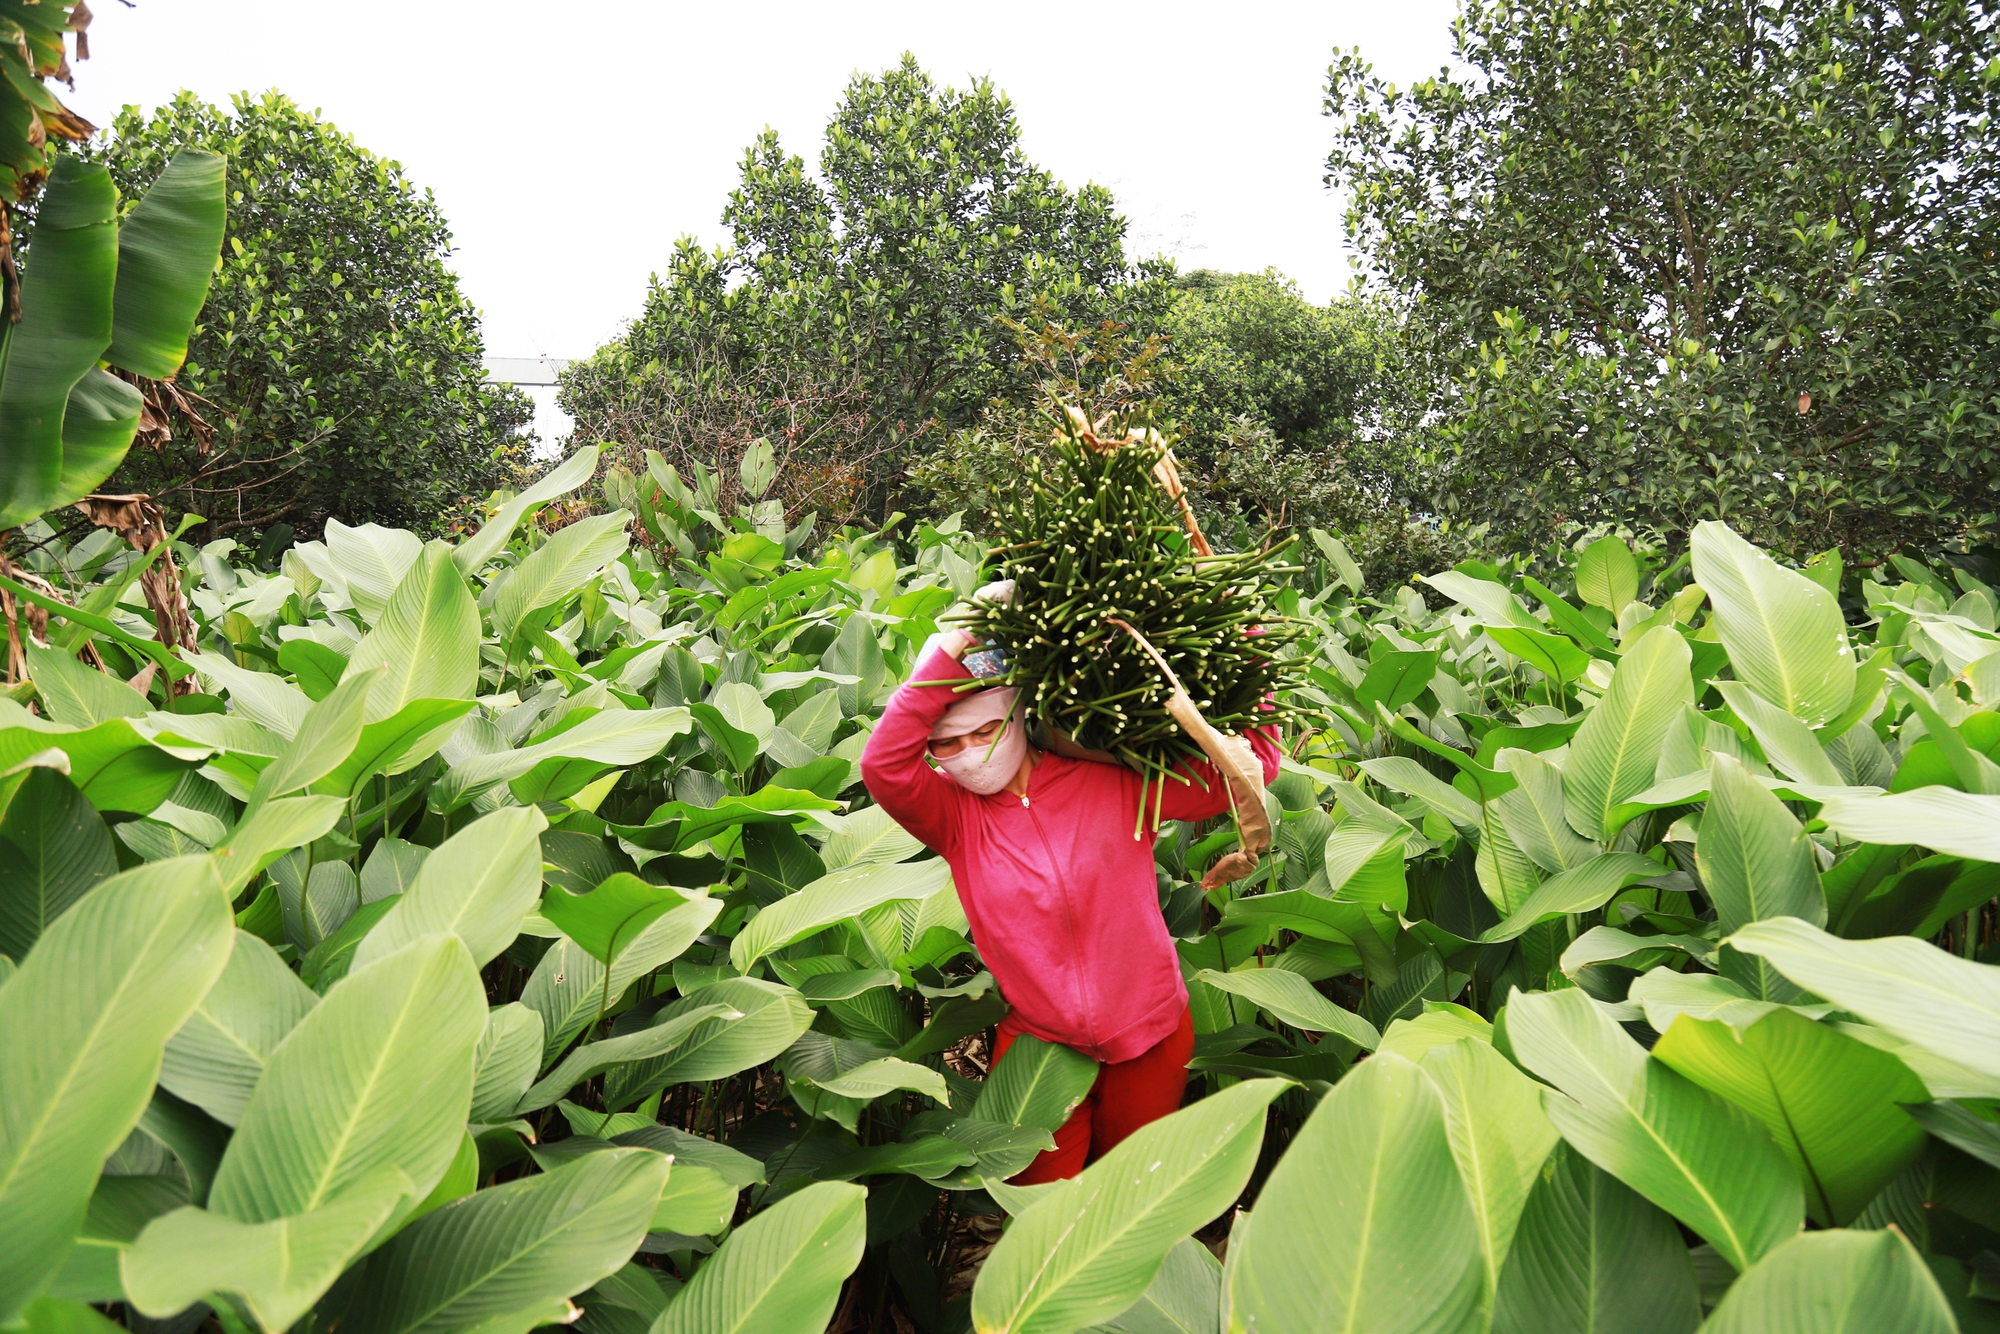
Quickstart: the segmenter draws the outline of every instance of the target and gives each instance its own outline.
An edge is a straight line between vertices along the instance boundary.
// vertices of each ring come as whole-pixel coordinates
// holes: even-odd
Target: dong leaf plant
[[[1204,891],[1204,872],[1238,848],[1234,821],[1166,825],[1155,845],[1160,904],[1182,962],[1196,1034],[1188,1103],[1062,1184],[1009,1185],[1091,1090],[1090,1059],[1025,1035],[994,1067],[990,1031],[1007,1012],[942,863],[870,802],[857,769],[871,725],[945,612],[985,581],[989,553],[954,521],[820,534],[756,506],[724,517],[711,476],[613,474],[599,514],[558,525],[546,507],[590,483],[598,459],[581,450],[456,544],[341,522],[260,564],[227,540],[180,550],[199,644],[182,659],[202,688],[178,693],[137,646],[151,630],[109,537],[43,541],[26,563],[94,612],[51,619],[0,719],[0,1323],[216,1321],[223,1330],[516,1330],[571,1321],[592,1334],[915,1327],[926,1331],[1413,1331],[1978,1329],[2000,1317],[2000,968],[1993,963],[2000,855],[2000,603],[1983,564],[1789,567],[1711,522],[1679,560],[1598,532],[1556,562],[1469,562],[1409,587],[1371,591],[1337,536],[1318,532],[1268,608],[1290,688],[1270,851],[1248,877]],[[747,494],[773,485],[753,450]]]

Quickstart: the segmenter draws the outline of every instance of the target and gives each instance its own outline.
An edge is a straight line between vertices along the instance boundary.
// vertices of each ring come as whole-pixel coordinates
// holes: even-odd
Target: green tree
[[[1036,378],[996,316],[1023,317],[1042,300],[1074,324],[1113,317],[1145,323],[1168,301],[1165,266],[1129,263],[1122,244],[1126,227],[1109,192],[1094,184],[1071,190],[1025,158],[1012,105],[987,79],[962,90],[938,86],[907,54],[894,70],[852,80],[828,127],[816,175],[768,129],[744,154],[741,179],[723,213],[733,244],[710,252],[683,238],[628,335],[571,373],[562,400],[587,435],[688,449],[725,471],[750,438],[694,439],[645,407],[644,376],[664,377],[654,398],[682,403],[744,388],[766,419],[756,433],[820,439],[819,466],[845,467],[870,508],[894,501],[905,470],[922,450],[939,447],[996,395],[1028,392]],[[797,420],[799,402],[822,400],[852,427],[817,430]],[[847,393],[851,383],[865,396],[859,414]]]
[[[450,231],[431,194],[414,188],[397,164],[377,157],[326,121],[276,93],[235,98],[233,115],[185,93],[147,118],[127,107],[100,153],[128,195],[183,147],[201,148],[228,158],[230,209],[222,261],[176,386],[156,395],[148,426],[111,486],[172,496],[175,504],[208,517],[207,537],[286,524],[311,532],[330,517],[432,528],[465,497],[484,493],[509,476],[527,441],[515,433],[531,416],[525,395],[484,383],[478,318],[449,268]]]
[[[1373,577],[1393,583],[1440,563],[1443,552],[1433,526],[1409,514],[1411,442],[1424,426],[1404,383],[1405,361],[1401,329],[1390,304],[1371,297],[1346,297],[1316,306],[1277,270],[1238,275],[1199,270],[1176,279],[1176,298],[1163,325],[1168,349],[1156,414],[1177,428],[1179,454],[1213,524],[1228,532],[1267,523],[1326,528],[1346,536]]]
[[[1455,28],[1457,69],[1402,90],[1383,83],[1355,53],[1332,65],[1326,106],[1337,124],[1327,179],[1350,190],[1349,233],[1380,288],[1405,302],[1441,444],[1431,459],[1437,508],[1461,527],[1490,523],[1493,542],[1538,542],[1566,522],[1626,521],[1674,535],[1715,516],[1795,554],[1836,543],[1862,557],[1907,543],[1982,542],[1994,536],[2000,386],[2000,269],[1995,266],[1995,25],[1960,1],[1650,0],[1613,6],[1581,0],[1469,1]]]

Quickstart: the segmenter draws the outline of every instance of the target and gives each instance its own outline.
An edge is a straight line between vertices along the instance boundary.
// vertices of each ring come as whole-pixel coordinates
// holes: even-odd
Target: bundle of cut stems
[[[1174,687],[1136,638],[1141,637],[1163,657],[1206,720],[1221,733],[1285,720],[1284,692],[1298,682],[1290,646],[1302,631],[1275,610],[1272,577],[1294,571],[1275,563],[1285,544],[1246,552],[1209,554],[1166,481],[1175,480],[1168,441],[1152,430],[1116,423],[1123,439],[1074,419],[1066,422],[1013,501],[1000,512],[996,577],[1015,581],[1009,603],[980,602],[959,622],[970,634],[1004,650],[1006,676],[979,684],[1017,684],[1036,719],[1087,749],[1110,753],[1153,781],[1203,751],[1165,708]]]

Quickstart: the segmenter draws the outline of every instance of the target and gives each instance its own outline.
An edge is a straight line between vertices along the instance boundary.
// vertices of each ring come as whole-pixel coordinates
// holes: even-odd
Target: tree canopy
[[[1440,431],[1433,490],[1438,509],[1462,528],[1489,522],[1492,541],[1539,540],[1564,522],[1626,522],[1676,534],[1716,517],[1792,553],[1837,544],[1856,554],[1993,537],[2000,476],[2000,269],[1994,266],[1996,30],[1959,0],[1891,4],[1884,0],[1653,0],[1613,6],[1581,0],[1469,1],[1455,30],[1457,69],[1399,90],[1351,53],[1332,65],[1326,108],[1337,120],[1328,180],[1351,191],[1348,230],[1380,289],[1404,301]]]
[[[396,163],[378,157],[327,121],[276,93],[237,96],[232,114],[184,93],[149,117],[127,107],[100,152],[129,196],[182,147],[201,148],[227,157],[230,199],[224,252],[184,368],[160,402],[169,432],[147,430],[109,486],[172,495],[175,506],[208,516],[208,537],[284,524],[313,532],[329,517],[433,528],[467,497],[482,495],[510,475],[532,409],[519,391],[484,383],[479,319],[446,263],[452,245],[448,226],[432,195],[413,186]]]
[[[726,467],[756,433],[770,434],[780,450],[806,436],[818,441],[815,467],[842,470],[854,502],[876,509],[894,500],[909,462],[972,418],[995,395],[1021,391],[1034,380],[997,316],[1026,316],[1041,302],[1072,322],[1145,318],[1168,300],[1165,266],[1129,262],[1124,249],[1125,223],[1108,191],[1091,183],[1072,190],[1026,159],[1013,106],[989,80],[941,88],[908,54],[893,70],[852,79],[828,126],[815,173],[769,129],[744,153],[740,181],[722,213],[733,242],[711,252],[684,237],[627,335],[570,373],[562,401],[585,431],[629,443],[648,433]],[[740,422],[735,439],[690,440],[674,423],[714,418],[687,406],[721,393],[754,409],[721,415]]]

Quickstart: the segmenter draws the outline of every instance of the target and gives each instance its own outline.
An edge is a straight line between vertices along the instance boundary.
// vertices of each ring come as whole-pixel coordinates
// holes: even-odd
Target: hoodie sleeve
[[[861,763],[862,780],[875,801],[905,829],[935,851],[946,854],[955,840],[958,805],[964,789],[929,765],[925,757],[931,729],[950,706],[962,697],[948,685],[920,686],[906,683],[896,691],[864,747]],[[920,658],[912,673],[911,682],[968,680],[972,677],[960,662],[941,649],[934,649]]]
[[[1142,799],[1148,803],[1147,818],[1151,823],[1151,803],[1157,798],[1160,802],[1159,820],[1199,820],[1228,813],[1230,806],[1228,793],[1219,773],[1211,762],[1204,760],[1186,760],[1173,771],[1191,780],[1187,783],[1165,779],[1162,793],[1150,787],[1142,790]],[[1279,771],[1280,755],[1275,726],[1251,728],[1246,737],[1261,766],[1265,786],[1274,781]]]

